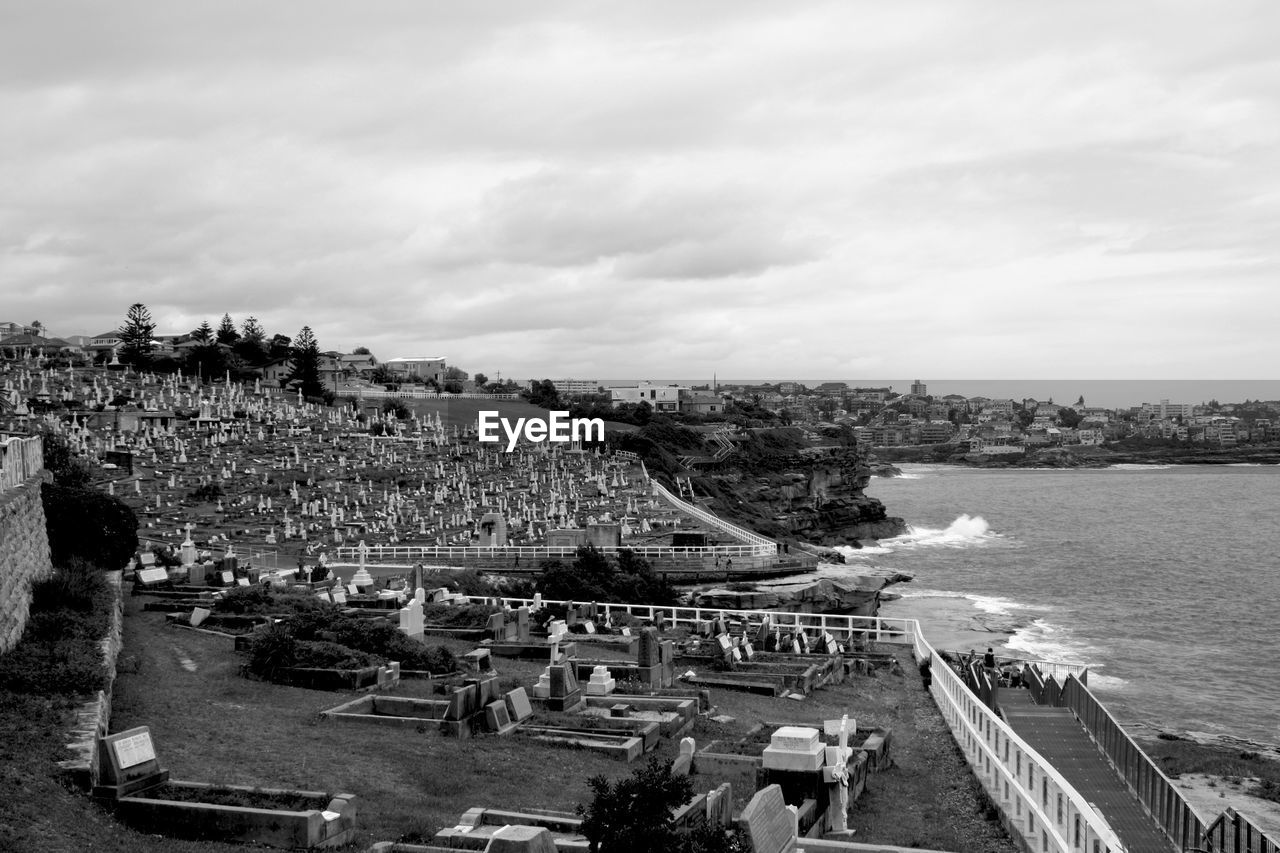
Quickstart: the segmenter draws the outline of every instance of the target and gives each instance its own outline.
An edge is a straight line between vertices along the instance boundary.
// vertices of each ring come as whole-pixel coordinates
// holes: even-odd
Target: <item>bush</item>
[[[42,498],[52,562],[59,566],[68,565],[77,558],[97,566],[112,569],[121,568],[131,559],[138,547],[137,533],[138,523],[136,515],[126,504],[114,497],[95,490],[45,483],[42,487]]]
[[[339,644],[322,641],[297,641],[295,648],[295,666],[306,667],[345,669],[357,669],[381,664],[384,662],[374,656],[354,650]]]
[[[64,565],[56,569],[52,577],[33,585],[30,613],[54,611],[63,608],[84,612],[91,611],[101,596],[109,591],[102,572],[95,566],[80,558],[73,558]]]
[[[646,560],[637,556],[629,549],[620,550],[616,560],[612,560],[592,546],[579,547],[574,563],[568,566],[557,560],[544,562],[542,574],[537,583],[537,588],[546,598],[579,601],[596,601],[662,605],[671,605],[677,602],[677,592],[671,584],[657,576]]]
[[[295,666],[298,652],[296,639],[290,629],[281,624],[271,624],[265,629],[254,634],[250,644],[247,668],[253,674],[268,680],[272,679],[279,669]]]
[[[55,576],[33,586],[30,611],[23,634],[17,646],[0,658],[0,687],[19,693],[39,695],[82,695],[101,689],[107,681],[100,643],[108,628],[114,595],[100,572],[90,564],[76,560],[57,570]]]
[[[737,833],[706,825],[690,830],[677,830],[672,819],[672,811],[692,798],[692,782],[688,776],[672,776],[670,764],[653,755],[646,765],[614,783],[602,774],[587,780],[595,797],[589,805],[576,809],[583,817],[581,832],[589,841],[591,851],[608,851],[612,853],[731,853],[743,849]]]

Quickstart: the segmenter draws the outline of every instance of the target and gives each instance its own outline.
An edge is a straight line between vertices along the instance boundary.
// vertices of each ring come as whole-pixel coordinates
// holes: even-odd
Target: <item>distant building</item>
[[[779,393],[786,395],[794,395],[806,390],[806,386],[798,382],[792,381],[779,382]]]
[[[568,379],[552,379],[551,381],[558,394],[567,396],[596,394],[600,392],[601,387],[598,380]]]
[[[891,387],[871,388],[855,387],[852,392],[857,399],[875,402],[885,402],[893,392]]]
[[[442,357],[402,357],[387,360],[384,364],[392,372],[402,376],[412,376],[417,377],[424,381],[433,380],[438,384],[443,384],[446,367],[446,359]]]
[[[1194,406],[1190,404],[1182,404],[1170,403],[1166,398],[1157,404],[1143,403],[1141,411],[1148,416],[1161,420],[1171,419],[1179,417],[1188,418],[1192,417],[1194,412]]]
[[[910,394],[922,397],[927,396],[927,385],[919,380],[917,379],[910,387]]]
[[[664,385],[643,381],[634,386],[615,386],[607,389],[610,394],[612,405],[616,407],[625,403],[637,404],[645,401],[656,411],[672,412],[679,411],[682,393],[688,395],[690,388],[674,384]]]

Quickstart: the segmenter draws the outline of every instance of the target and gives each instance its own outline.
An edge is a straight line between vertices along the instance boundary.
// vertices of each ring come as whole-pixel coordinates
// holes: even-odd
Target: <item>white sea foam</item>
[[[1112,691],[1121,690],[1128,686],[1129,682],[1122,678],[1100,674],[1091,668],[1088,674],[1088,685],[1091,689],[1096,688],[1105,691]]]
[[[1007,648],[1026,653],[1027,657],[1039,660],[1096,667],[1097,649],[1072,637],[1065,629],[1040,619],[1034,619],[1014,633],[1005,644]]]
[[[1173,468],[1178,466],[1169,464],[1123,463],[1117,463],[1100,470],[1125,471],[1139,471],[1160,470]]]
[[[990,529],[988,522],[980,516],[970,516],[963,513],[945,528],[934,528],[909,526],[907,533],[891,539],[881,540],[880,545],[894,550],[927,547],[963,547],[983,545],[1003,537]]]

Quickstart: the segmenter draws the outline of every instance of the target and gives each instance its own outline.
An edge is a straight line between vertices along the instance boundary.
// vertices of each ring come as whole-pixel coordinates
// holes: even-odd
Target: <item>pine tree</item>
[[[217,331],[217,342],[229,346],[239,340],[240,335],[228,313],[224,314]]]
[[[291,383],[296,383],[304,396],[315,397],[321,396],[324,390],[319,374],[321,354],[315,337],[309,326],[304,326],[294,340],[290,355],[292,362],[292,370],[288,380]]]
[[[141,368],[148,364],[154,347],[153,336],[155,325],[145,305],[141,303],[134,303],[128,310],[125,323],[118,331],[121,342],[120,357],[123,362]]]
[[[239,358],[251,365],[263,364],[268,358],[268,347],[265,337],[265,331],[255,317],[250,316],[242,323],[240,339],[233,344],[234,351]]]
[[[244,321],[241,327],[241,339],[248,342],[260,343],[264,341],[265,337],[265,330],[255,317],[249,316]]]
[[[201,325],[191,332],[192,339],[206,345],[213,340],[214,331],[206,319]]]

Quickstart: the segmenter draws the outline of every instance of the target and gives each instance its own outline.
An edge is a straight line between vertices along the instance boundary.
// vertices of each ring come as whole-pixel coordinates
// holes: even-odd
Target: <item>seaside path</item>
[[[1001,692],[1001,708],[1009,724],[1019,736],[1044,757],[1092,804],[1097,808],[1119,837],[1129,853],[1169,853],[1178,849],[1157,827],[1075,718],[1070,709],[1036,705],[1027,690],[1007,690]]]

